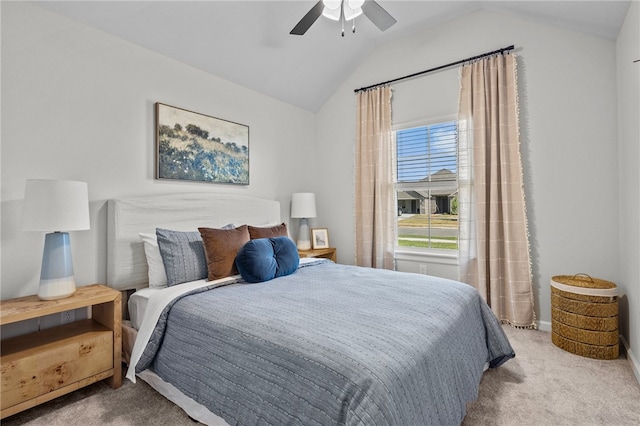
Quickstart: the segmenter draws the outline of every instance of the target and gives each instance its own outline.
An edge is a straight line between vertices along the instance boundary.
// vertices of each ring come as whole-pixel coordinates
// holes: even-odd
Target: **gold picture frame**
[[[312,249],[322,249],[329,248],[329,244],[328,229],[326,228],[314,228],[311,230],[312,242]]]

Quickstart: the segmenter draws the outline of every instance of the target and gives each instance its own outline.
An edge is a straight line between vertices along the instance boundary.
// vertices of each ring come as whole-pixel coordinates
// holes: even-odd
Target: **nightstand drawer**
[[[29,401],[32,400],[34,406],[38,403],[35,398],[53,391],[70,386],[106,371],[113,370],[114,366],[113,331],[96,321],[89,319],[2,341],[0,364],[1,368],[1,409],[4,410],[20,403],[30,405]]]

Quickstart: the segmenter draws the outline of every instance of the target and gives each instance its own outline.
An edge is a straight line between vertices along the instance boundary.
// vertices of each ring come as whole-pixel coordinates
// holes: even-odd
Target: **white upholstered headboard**
[[[236,226],[247,224],[255,226],[265,226],[281,223],[279,202],[248,196],[228,194],[192,194],[173,194],[108,200],[108,212],[107,285],[118,290],[139,289],[148,285],[147,266],[143,244],[138,233],[155,233],[156,227],[180,231],[195,231],[199,227],[220,227],[232,223]]]

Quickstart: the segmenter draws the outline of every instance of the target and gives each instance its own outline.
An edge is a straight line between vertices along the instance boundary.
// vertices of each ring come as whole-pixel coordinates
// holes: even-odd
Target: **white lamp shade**
[[[34,180],[26,180],[25,195],[22,220],[23,231],[67,231],[86,230],[90,229],[88,194],[88,186],[86,182],[51,180]]]
[[[292,197],[291,216],[293,218],[316,218],[316,208],[315,193],[294,193]]]

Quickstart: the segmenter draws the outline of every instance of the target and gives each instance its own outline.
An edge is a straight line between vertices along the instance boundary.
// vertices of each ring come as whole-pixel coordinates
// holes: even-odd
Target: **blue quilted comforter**
[[[205,291],[198,291],[175,300],[163,312],[136,370],[151,368],[161,377],[232,425],[459,425],[464,417],[467,403],[476,399],[480,380],[486,363],[495,368],[515,355],[498,321],[475,289],[465,284],[427,276],[335,264],[322,261],[301,268],[294,274],[258,284],[237,283]]]

